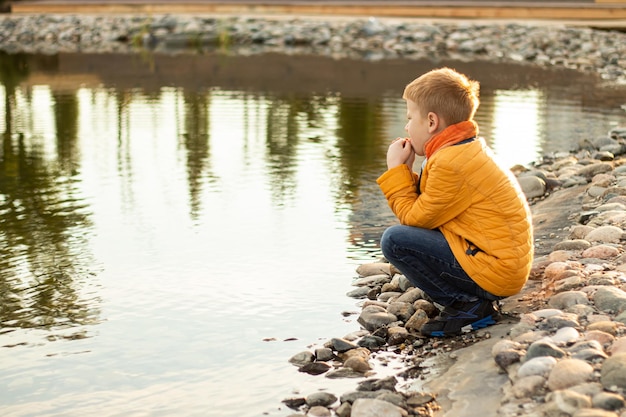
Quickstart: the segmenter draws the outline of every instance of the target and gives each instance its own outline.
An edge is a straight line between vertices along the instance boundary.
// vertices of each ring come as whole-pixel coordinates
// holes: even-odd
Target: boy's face
[[[431,117],[432,113],[429,113],[425,118],[421,113],[417,104],[411,100],[407,99],[406,101],[407,107],[407,118],[408,120],[405,129],[411,140],[411,144],[414,151],[417,155],[422,156],[425,154],[424,147],[433,134]]]

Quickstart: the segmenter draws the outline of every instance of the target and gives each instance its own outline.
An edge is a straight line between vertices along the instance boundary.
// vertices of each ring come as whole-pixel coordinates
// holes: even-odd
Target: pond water
[[[472,62],[356,61],[274,55],[235,57],[211,55],[146,56],[61,54],[56,56],[0,55],[0,130],[3,134],[0,155],[0,407],[3,416],[283,416],[291,413],[280,400],[325,389],[339,394],[354,388],[355,380],[335,380],[299,373],[287,360],[293,355],[359,329],[355,316],[342,313],[359,312],[359,302],[346,296],[358,265],[378,259],[379,234],[394,220],[374,180],[385,170],[385,152],[390,139],[404,135],[405,107],[400,97],[403,86],[421,73],[438,66],[451,65],[480,81],[482,103],[477,117],[482,133],[505,165],[529,164],[545,153],[572,149],[580,139],[605,135],[611,126],[626,125],[624,89],[602,84],[598,79],[571,71]]]

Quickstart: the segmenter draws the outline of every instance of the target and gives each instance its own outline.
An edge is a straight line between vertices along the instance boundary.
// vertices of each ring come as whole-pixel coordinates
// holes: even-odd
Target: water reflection
[[[17,328],[39,328],[52,330],[89,324],[97,322],[98,308],[97,296],[83,292],[93,278],[93,261],[84,251],[87,231],[90,224],[88,206],[82,199],[76,186],[75,169],[78,165],[76,151],[76,124],[77,102],[70,96],[60,95],[52,97],[59,100],[48,110],[55,116],[55,155],[46,154],[47,137],[36,135],[28,125],[31,120],[27,113],[35,98],[33,91],[23,90],[18,85],[29,76],[26,57],[20,56],[1,60],[0,79],[4,87],[4,130],[2,134],[2,152],[0,160],[0,210],[2,222],[0,253],[2,261],[0,269],[0,316],[3,334]],[[67,337],[75,337],[84,333],[81,329]]]
[[[374,180],[385,168],[385,151],[391,139],[404,134],[405,106],[399,95],[406,82],[435,65],[429,62],[361,62],[302,57],[154,56],[147,62],[136,56],[66,55],[53,56],[0,56],[2,152],[0,162],[0,346],[12,348],[0,381],[0,402],[9,406],[7,415],[23,415],[30,404],[72,415],[72,404],[87,403],[106,415],[151,410],[165,391],[175,386],[167,400],[181,405],[176,415],[206,415],[206,410],[219,409],[219,417],[257,415],[289,396],[293,386],[308,387],[311,381],[291,368],[286,359],[304,346],[267,343],[265,339],[313,341],[336,336],[356,325],[338,313],[355,308],[346,295],[355,266],[377,257],[380,234],[394,220]],[[477,117],[482,131],[506,165],[530,162],[543,152],[566,149],[583,136],[604,134],[611,124],[626,123],[621,106],[624,94],[577,73],[481,64],[443,62],[467,73],[482,82],[482,104]],[[105,412],[112,397],[119,400]],[[58,378],[57,369],[71,378]]]

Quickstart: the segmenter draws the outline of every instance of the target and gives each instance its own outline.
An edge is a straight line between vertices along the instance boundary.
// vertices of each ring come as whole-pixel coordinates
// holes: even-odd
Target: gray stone
[[[328,343],[328,347],[337,352],[341,353],[346,352],[350,350],[355,349],[359,346],[347,340],[340,338],[332,338]]]
[[[544,180],[538,177],[534,176],[521,176],[517,178],[517,179],[520,186],[527,199],[530,199],[543,196],[546,192],[546,184]]]
[[[623,237],[624,233],[622,229],[616,226],[605,225],[607,226],[601,226],[595,229],[585,236],[585,240],[591,242],[614,243],[619,243]]]
[[[317,361],[321,361],[323,362],[331,360],[335,357],[334,356],[332,349],[326,347],[322,347],[315,350],[315,357]]]
[[[351,417],[404,417],[408,415],[407,411],[395,405],[388,402],[376,399],[369,399],[359,398],[352,405]]]
[[[593,396],[592,401],[593,407],[612,411],[620,409],[624,407],[625,403],[624,398],[620,395],[614,393],[606,392],[602,392]]]
[[[391,264],[384,262],[372,262],[359,265],[356,270],[360,277],[364,277],[380,275],[385,275],[388,277],[392,275],[391,270]]]
[[[371,332],[375,331],[377,329],[397,321],[397,317],[392,314],[387,312],[384,308],[377,306],[372,305],[364,308],[363,309],[357,321],[366,329]]]
[[[315,357],[313,353],[309,351],[304,351],[292,356],[289,360],[289,362],[299,367],[309,363],[311,363],[315,361]]]
[[[556,365],[557,361],[554,356],[540,356],[531,359],[523,363],[517,371],[517,375],[521,378],[534,375],[547,376],[555,365]]]
[[[563,310],[567,308],[576,304],[590,304],[586,294],[581,291],[567,291],[565,292],[559,293],[552,296],[548,302],[551,307],[558,309]]]
[[[516,398],[528,398],[536,396],[540,394],[544,389],[546,382],[546,378],[540,375],[530,375],[525,377],[519,378],[514,384],[512,388],[513,393]]]
[[[576,359],[562,359],[555,364],[548,377],[548,387],[553,391],[565,389],[591,380],[593,376],[593,367],[586,362]]]
[[[608,286],[604,286],[597,289],[597,290],[593,295],[593,300],[597,308],[602,311],[611,311],[616,313],[620,313],[626,310],[626,292],[618,288]]]
[[[412,304],[416,302],[418,300],[423,298],[424,294],[422,290],[414,287],[407,290],[398,297],[395,301],[399,302],[403,302]]]
[[[391,281],[391,277],[386,274],[381,274],[377,275],[366,276],[355,280],[352,283],[353,286],[361,287],[366,286],[370,287],[381,286]]]
[[[351,298],[359,299],[366,298],[370,290],[370,288],[366,286],[362,287],[360,287],[350,291],[346,293],[347,296]]]
[[[601,372],[601,382],[604,388],[608,390],[612,390],[616,387],[622,389],[626,389],[626,353],[619,353],[610,357],[604,361]]]
[[[306,403],[309,407],[319,406],[328,407],[337,401],[337,397],[331,393],[325,392],[317,392],[307,396],[305,399]]]
[[[307,413],[307,417],[331,417],[331,411],[327,408],[323,406],[314,406],[309,409]]]
[[[394,315],[399,319],[405,322],[416,312],[412,304],[408,302],[395,301],[391,302],[387,308],[387,312]]]
[[[561,250],[573,251],[578,250],[584,250],[592,246],[589,241],[582,239],[573,239],[571,240],[565,240],[558,243],[554,245],[553,249],[554,251]]]
[[[603,161],[602,163],[597,163],[584,166],[577,171],[576,174],[577,175],[585,177],[589,179],[598,174],[612,171],[613,169],[612,165]]]
[[[566,414],[570,415],[582,408],[589,408],[591,405],[591,399],[587,396],[578,393],[572,390],[563,389],[553,392],[548,397],[549,400],[554,402],[559,410]]]
[[[576,411],[571,417],[620,417],[616,413],[609,411],[598,409],[592,409],[589,408],[585,409],[581,409]]]
[[[390,376],[380,379],[370,379],[360,382],[357,389],[360,391],[386,391],[393,392],[398,382],[394,376]]]

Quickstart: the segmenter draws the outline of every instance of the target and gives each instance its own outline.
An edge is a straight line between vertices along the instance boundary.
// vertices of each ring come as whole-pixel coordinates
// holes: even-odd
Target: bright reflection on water
[[[416,75],[433,67],[433,63],[347,63],[358,77],[346,76],[342,63],[319,59],[303,64],[314,68],[312,76],[293,59],[273,57],[274,68],[261,58],[248,58],[243,66],[234,58],[162,58],[148,64],[114,56],[92,65],[99,57],[2,57],[0,98],[2,142],[0,165],[0,343],[3,371],[0,377],[0,402],[3,416],[230,416],[289,415],[280,400],[324,388],[339,394],[354,388],[355,382],[303,375],[287,362],[292,355],[358,329],[355,316],[343,317],[342,312],[359,310],[358,303],[346,296],[358,265],[378,258],[378,236],[393,219],[374,181],[385,169],[385,151],[390,139],[404,134],[405,108],[400,96],[402,86]],[[542,153],[570,149],[580,138],[602,135],[613,125],[626,123],[619,98],[624,95],[569,72],[572,82],[551,83],[565,75],[506,68],[485,71],[469,66],[465,69],[482,82],[481,130],[505,165],[529,164]]]

